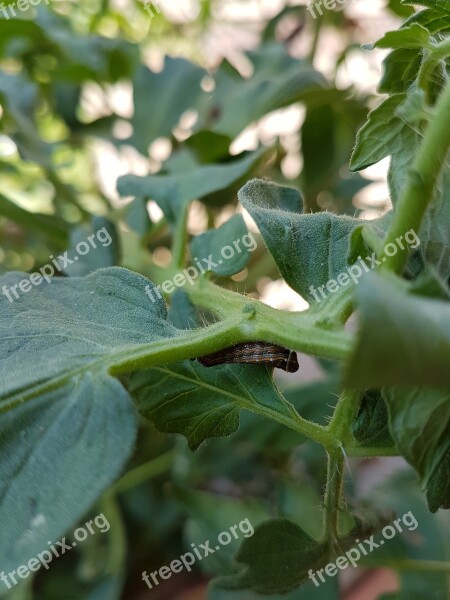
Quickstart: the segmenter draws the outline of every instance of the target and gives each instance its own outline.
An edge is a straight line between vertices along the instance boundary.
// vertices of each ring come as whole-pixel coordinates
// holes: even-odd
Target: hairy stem
[[[441,61],[445,60],[450,54],[450,39],[447,39],[433,47],[433,48],[429,50],[421,65],[418,76],[417,83],[418,87],[424,91],[429,99],[429,83],[434,71]]]
[[[350,354],[353,343],[353,336],[342,330],[331,330],[328,323],[324,326],[324,314],[319,310],[310,310],[302,312],[291,312],[275,309],[256,300],[217,286],[205,279],[201,279],[187,291],[193,302],[198,305],[209,309],[222,318],[226,318],[233,314],[239,314],[243,317],[242,330],[245,339],[239,341],[265,341],[283,346],[290,349],[321,357],[340,360],[345,360]],[[349,299],[345,298],[345,303],[339,308],[345,311]]]
[[[411,229],[418,233],[428,206],[432,200],[438,180],[450,149],[450,129],[448,120],[450,113],[450,80],[446,86],[436,105],[435,114],[427,129],[421,146],[409,172],[406,184],[403,189],[384,243],[385,247],[381,259],[384,263],[383,267],[400,274],[405,266],[408,256],[408,248],[406,247],[392,256],[386,255],[386,245],[391,244],[396,245],[396,240]]]
[[[324,498],[324,538],[330,541],[333,550],[337,550],[339,547],[338,541],[339,535],[339,515],[341,507],[344,467],[344,456],[339,451],[328,453],[328,464],[326,488]]]
[[[335,408],[332,419],[327,428],[330,433],[345,446],[354,442],[351,431],[351,427],[357,415],[360,404],[360,393],[352,390],[344,390],[341,395]]]

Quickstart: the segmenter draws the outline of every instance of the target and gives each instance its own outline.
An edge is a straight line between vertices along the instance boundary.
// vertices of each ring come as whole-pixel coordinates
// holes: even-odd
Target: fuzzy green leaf
[[[311,568],[313,572],[322,567],[327,563],[329,556],[329,549],[327,543],[320,543],[314,540],[301,529],[296,523],[284,518],[277,518],[263,523],[256,528],[253,537],[244,540],[236,556],[237,561],[245,564],[246,568],[237,575],[220,578],[215,581],[215,585],[222,588],[238,590],[249,588],[259,593],[267,594],[276,593],[285,593],[299,586],[308,580],[308,572]]]
[[[239,411],[243,409],[269,416],[274,413],[289,419],[297,416],[295,409],[281,395],[273,384],[270,372],[265,366],[247,365],[223,365],[207,369],[194,361],[186,361],[181,363],[157,366],[134,373],[131,378],[130,391],[137,401],[139,410],[152,421],[161,431],[186,435],[190,448],[194,450],[207,438],[229,436],[239,428]]]
[[[223,164],[207,165],[191,165],[189,169],[178,170],[169,174],[149,176],[126,175],[119,178],[117,186],[120,195],[142,197],[155,200],[163,211],[166,217],[171,223],[175,223],[183,206],[192,200],[202,198],[207,195],[227,188],[250,172],[252,168],[270,152],[266,148],[262,148],[257,151],[243,154],[235,160]]]
[[[394,389],[388,390],[384,394],[389,414],[390,431],[402,455],[412,464],[419,474],[423,487],[427,489],[430,508],[434,513],[440,505],[448,505],[450,501],[448,480],[450,447],[450,392],[441,391],[423,388],[407,391]]]
[[[412,24],[411,26],[402,28],[398,30],[386,33],[383,38],[377,41],[372,47],[381,48],[420,48],[418,49],[426,48],[430,42],[430,36],[427,29],[418,24]]]
[[[48,548],[48,540],[55,542],[82,517],[102,492],[119,474],[133,448],[136,426],[134,409],[127,393],[119,382],[104,373],[73,378],[70,382],[0,415],[0,451],[3,457],[0,468],[0,517],[2,524],[2,542],[0,550],[0,562],[7,573]]]
[[[314,214],[300,214],[297,207],[301,207],[301,196],[296,190],[279,186],[273,183],[261,180],[252,180],[240,190],[238,196],[241,202],[256,222],[265,242],[286,282],[305,299],[313,303],[321,301],[317,289],[347,270],[352,233],[363,221],[344,216],[339,216],[326,212]],[[377,224],[385,222],[378,219]]]
[[[249,247],[255,247],[252,243],[252,236],[249,236],[247,228],[241,215],[236,215],[229,220],[217,229],[212,229],[194,238],[191,243],[191,255],[202,263],[203,267],[207,268],[208,262],[203,260],[211,257],[213,263],[211,271],[220,276],[230,276],[239,272],[244,269],[249,259],[250,255]],[[236,247],[234,241],[239,244]]]
[[[360,311],[361,323],[356,347],[347,370],[346,384],[351,387],[361,388],[404,385],[402,386],[425,385],[443,387],[450,385],[450,373],[448,367],[450,363],[450,302],[409,295],[402,289],[374,274],[370,274],[362,279],[357,289],[357,305]]]

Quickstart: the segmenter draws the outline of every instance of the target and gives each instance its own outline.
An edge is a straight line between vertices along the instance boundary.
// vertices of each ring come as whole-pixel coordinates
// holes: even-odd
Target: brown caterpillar
[[[230,363],[259,364],[264,364],[282,369],[288,372],[296,372],[299,368],[296,352],[284,348],[280,346],[263,342],[244,342],[208,355],[198,358],[198,360],[203,366],[208,367]]]

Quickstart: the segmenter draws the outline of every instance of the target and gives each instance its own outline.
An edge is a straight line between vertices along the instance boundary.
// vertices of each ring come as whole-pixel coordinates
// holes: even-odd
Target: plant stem
[[[429,81],[435,69],[441,61],[450,56],[450,38],[436,45],[431,49],[429,51],[422,63],[419,72],[417,82],[418,87],[423,90],[429,98],[429,91],[428,87]]]
[[[389,457],[400,456],[400,452],[394,447],[368,447],[356,445],[345,446],[345,454],[349,457],[360,458]]]
[[[323,14],[321,15],[316,15],[313,19],[313,37],[310,50],[308,57],[309,61],[313,64],[317,52],[320,36],[323,18]]]
[[[246,408],[247,409],[279,423],[316,442],[327,448],[334,450],[335,448],[335,439],[329,434],[325,428],[315,423],[308,421],[297,414],[292,413],[291,417],[284,415],[277,411],[261,405],[257,409],[252,405]]]
[[[181,213],[178,217],[173,235],[172,258],[172,267],[176,269],[183,269],[185,265],[187,238],[187,222],[190,204],[186,203],[182,206]]]
[[[109,490],[104,496],[102,500],[102,511],[105,514],[110,525],[109,535],[111,536],[111,541],[108,547],[108,556],[106,570],[109,575],[118,575],[123,576],[123,571],[125,563],[127,543],[125,529],[120,509],[116,497]]]
[[[123,492],[159,475],[170,469],[175,455],[175,451],[171,450],[133,469],[127,473],[118,481],[113,485],[110,491],[114,494],[123,493]]]
[[[196,285],[186,290],[195,304],[209,309],[222,318],[228,317],[234,313],[246,318],[242,324],[243,333],[247,332],[248,338],[241,341],[265,341],[283,346],[290,349],[326,358],[345,360],[350,354],[353,343],[353,336],[342,330],[332,331],[328,323],[324,326],[324,314],[319,310],[312,309],[302,312],[291,312],[275,309],[256,300],[217,286],[206,279],[197,280]],[[349,298],[345,298],[342,305],[338,307],[339,311],[347,311]]]
[[[384,243],[384,248],[381,260],[385,263],[383,267],[400,274],[405,266],[408,256],[408,248],[406,247],[392,256],[386,255],[386,244],[393,244],[397,246],[396,240],[408,231],[413,230],[418,233],[427,208],[433,198],[434,192],[450,148],[450,126],[449,122],[450,108],[450,80],[446,86],[436,105],[435,114],[427,129],[421,146],[409,172],[406,184],[403,189]]]
[[[336,439],[340,441],[343,446],[354,442],[351,431],[351,427],[357,415],[360,403],[360,393],[352,390],[344,390],[341,395],[335,408],[332,419],[327,428],[327,429]]]
[[[324,501],[324,539],[331,541],[332,550],[337,550],[339,546],[338,542],[339,534],[339,518],[340,506],[342,495],[344,467],[344,456],[340,451],[328,452],[328,459],[327,480]]]

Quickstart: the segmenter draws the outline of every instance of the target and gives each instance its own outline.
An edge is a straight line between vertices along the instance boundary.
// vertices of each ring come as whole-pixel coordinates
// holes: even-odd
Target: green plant
[[[226,589],[278,594],[295,589],[307,581],[309,571],[322,568],[361,539],[377,532],[390,518],[375,506],[346,505],[343,482],[346,459],[402,455],[417,472],[431,512],[450,507],[450,279],[450,124],[450,4],[421,1],[425,9],[411,15],[398,31],[388,33],[374,46],[393,49],[386,59],[380,90],[389,96],[371,112],[357,139],[349,168],[357,172],[390,156],[389,184],[394,210],[373,222],[318,210],[314,164],[306,174],[307,205],[296,190],[258,178],[241,185],[262,164],[278,160],[266,147],[233,159],[227,156],[229,142],[255,117],[302,97],[308,105],[310,119],[320,121],[328,115],[331,98],[344,103],[343,94],[325,87],[322,77],[306,62],[299,79],[297,63],[274,44],[253,55],[257,75],[246,86],[228,64],[217,72],[219,116],[206,115],[194,135],[161,175],[141,177],[130,174],[119,179],[118,192],[135,200],[121,216],[149,247],[168,225],[172,236],[171,263],[151,273],[158,283],[174,279],[192,265],[189,258],[211,258],[209,272],[170,296],[170,312],[148,278],[117,265],[120,238],[112,221],[98,218],[70,235],[71,248],[103,226],[111,233],[111,244],[67,267],[66,275],[19,294],[17,284],[27,276],[13,271],[1,277],[0,288],[18,291],[0,297],[1,371],[0,409],[2,569],[9,572],[73,526],[118,476],[133,450],[137,429],[136,409],[162,432],[184,434],[192,451],[209,438],[229,436],[238,430],[241,410],[252,412],[294,432],[298,444],[307,439],[324,448],[328,462],[320,529],[314,536],[291,518],[266,518],[239,550],[233,573],[215,581],[211,594],[219,599]],[[192,238],[189,255],[187,221],[193,200],[201,197],[213,219],[215,207],[224,205],[231,190],[241,187],[237,197],[256,223],[262,238],[285,281],[311,304],[306,312],[290,312],[275,309],[234,290],[223,280],[241,271],[251,258],[248,250],[218,265],[222,247],[249,234],[242,218],[237,215],[220,227]],[[302,414],[276,386],[270,370],[260,365],[226,365],[209,370],[192,359],[247,341],[265,341],[329,361],[327,383],[334,390],[339,379],[341,392],[326,425]],[[143,153],[151,139],[168,134],[186,106],[173,97],[174,106],[158,105],[161,114],[143,128],[140,111],[146,111],[148,85],[167,85],[180,73],[190,102],[201,108],[204,99],[197,84],[206,74],[198,67],[175,58],[159,76],[140,66],[135,79],[134,134],[128,141]],[[46,242],[63,251],[70,231],[60,214],[53,218],[18,210],[5,198],[9,218],[40,230],[40,218],[47,224]],[[422,555],[397,561],[388,553],[383,563],[407,571],[437,572],[434,597],[444,598],[449,562],[425,560]],[[372,273],[334,289],[320,303],[313,292],[356,266],[362,256]],[[37,162],[81,215],[85,209],[68,186],[58,180],[49,159],[38,151]],[[8,116],[15,129],[30,136],[32,131],[25,122],[27,108],[10,100]],[[160,223],[151,224],[142,205],[149,197],[157,201],[164,215]],[[146,273],[148,266],[142,256],[126,248],[129,267]],[[264,83],[279,68],[284,75],[264,98]],[[420,237],[420,246],[412,255],[404,237],[411,231]],[[120,570],[120,558],[112,556],[104,569],[107,576]],[[113,516],[117,510],[114,485],[104,500]],[[248,95],[238,116],[233,101],[241,89]],[[106,124],[102,119],[90,126],[79,124],[79,137]],[[341,166],[339,159],[327,167],[331,182]],[[141,477],[132,471],[116,484],[127,488],[126,478]],[[150,476],[159,463],[149,462],[143,477]],[[356,311],[357,329],[344,327]],[[122,73],[107,73],[114,80],[128,71],[124,60]],[[105,55],[111,56],[119,49],[104,48]],[[207,156],[212,142],[218,156]],[[130,48],[122,56],[134,61]],[[154,301],[145,293],[149,284]],[[1,90],[8,99],[8,83]]]

